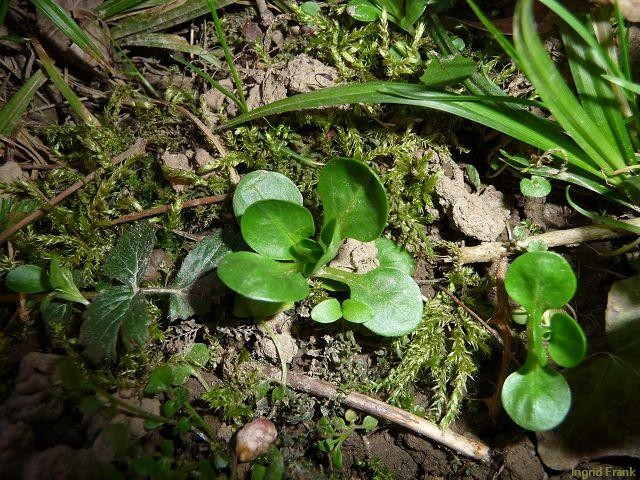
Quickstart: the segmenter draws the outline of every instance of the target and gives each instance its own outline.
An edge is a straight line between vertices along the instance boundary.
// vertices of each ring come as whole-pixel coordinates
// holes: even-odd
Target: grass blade
[[[477,96],[471,101],[465,101],[465,97],[436,90],[431,90],[419,85],[389,82],[372,82],[338,86],[296,95],[258,108],[235,118],[218,128],[229,128],[245,122],[271,115],[306,109],[355,103],[374,104],[388,103],[410,105],[435,109],[460,116],[505,133],[544,151],[556,152],[563,151],[563,155],[557,155],[565,161],[565,154],[576,167],[596,177],[603,178],[603,174],[598,169],[594,168],[576,143],[562,132],[556,124],[524,110],[520,110],[521,115],[514,115],[514,110],[494,101],[479,102]]]
[[[204,15],[210,12],[208,0],[187,0],[183,2],[172,3],[160,6],[130,17],[111,29],[112,38],[116,40],[139,33],[149,33],[161,31]],[[235,2],[235,0],[219,0],[216,4],[216,8],[222,8]]]
[[[66,36],[75,44],[104,66],[108,66],[100,50],[92,41],[86,33],[75,21],[72,17],[53,0],[30,0],[33,5],[60,31]]]
[[[46,77],[41,70],[37,70],[22,86],[16,93],[4,106],[0,111],[0,135],[8,136],[12,133],[19,120],[23,115],[37,90],[46,82]]]
[[[584,110],[600,128],[604,135],[608,137],[610,142],[617,145],[618,150],[623,154],[626,164],[634,158],[634,151],[626,125],[620,109],[620,105],[610,83],[602,78],[603,71],[595,64],[594,52],[572,28],[562,28],[561,33],[563,42],[576,88]]]
[[[50,79],[58,89],[74,111],[86,124],[96,126],[101,124],[83,104],[75,93],[65,81],[61,73],[47,54],[38,41],[34,39],[32,42],[38,56],[43,67]]]
[[[623,230],[638,234],[640,234],[640,227],[605,216],[596,214],[596,213],[585,209],[575,203],[571,198],[569,193],[570,187],[567,187],[566,192],[566,197],[567,201],[576,211],[598,223],[600,223],[617,230]]]
[[[107,1],[98,6],[94,11],[97,16],[102,19],[107,19],[115,15],[126,11],[136,7],[140,5],[147,0],[107,0]]]
[[[188,68],[193,71],[199,76],[210,84],[214,88],[218,90],[223,94],[232,100],[240,109],[240,111],[243,111],[243,106],[240,100],[231,92],[214,79],[208,74],[191,63],[176,57],[172,56],[173,59],[182,64]]]
[[[208,51],[200,46],[191,44],[185,39],[179,35],[167,34],[149,33],[147,34],[138,34],[126,38],[121,42],[120,46],[137,46],[151,48],[159,48],[182,52],[196,55],[207,61],[217,68],[221,65],[220,60]]]
[[[592,167],[608,172],[626,167],[625,159],[622,153],[601,131],[600,127],[589,117],[564,81],[562,76],[548,56],[536,29],[533,19],[533,0],[519,0],[514,15],[514,42],[519,58],[519,65],[558,122],[585,152],[591,161]]]
[[[635,82],[629,81],[623,78],[616,77],[606,74],[601,77],[622,87],[623,88],[640,96],[640,84]]]
[[[476,15],[505,52],[512,59],[517,62],[518,60],[518,55],[514,46],[498,28],[491,21],[477,5],[473,0],[467,0],[467,2]]]

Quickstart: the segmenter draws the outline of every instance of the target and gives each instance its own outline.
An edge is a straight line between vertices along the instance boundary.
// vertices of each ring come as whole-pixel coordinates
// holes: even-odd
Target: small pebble
[[[277,431],[275,425],[269,420],[265,418],[257,418],[242,427],[238,432],[236,438],[236,453],[240,462],[247,462],[252,461],[262,454],[267,452],[270,446],[277,439]]]

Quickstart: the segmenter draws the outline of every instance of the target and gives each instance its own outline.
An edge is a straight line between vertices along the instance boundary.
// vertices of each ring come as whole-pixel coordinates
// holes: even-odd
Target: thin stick
[[[349,407],[363,411],[406,428],[444,445],[466,456],[485,462],[490,461],[490,447],[478,441],[459,434],[448,429],[442,430],[434,423],[411,413],[390,405],[384,402],[359,393],[351,393],[344,397],[339,394],[338,388],[330,383],[303,375],[289,372],[287,379],[287,383],[290,388],[310,394],[338,401]],[[281,371],[273,366],[265,367],[266,376],[274,380],[279,380],[281,376]]]
[[[616,238],[635,234],[624,230],[614,230],[603,225],[593,225],[571,229],[554,231],[532,236],[514,243],[488,242],[476,246],[460,248],[460,255],[462,264],[491,262],[503,256],[523,250],[533,241],[539,241],[544,243],[549,247],[553,247],[584,243],[592,241]],[[640,218],[634,218],[623,222],[636,226],[640,226]]]
[[[7,240],[14,234],[31,223],[45,216],[46,212],[42,210],[36,210],[25,217],[20,221],[0,233],[0,245]],[[102,171],[102,168],[90,173],[82,180],[76,182],[68,188],[47,202],[49,206],[54,206],[81,188],[87,183],[93,180],[97,173]],[[112,161],[113,165],[117,165],[123,161],[135,155],[144,153],[146,145],[146,140],[142,139],[138,139],[131,147],[121,154],[115,157]]]
[[[116,225],[141,219],[165,213],[172,209],[172,205],[164,205],[155,207],[137,212],[135,212],[122,216],[111,221],[111,225]],[[229,194],[221,194],[223,195],[218,195],[189,200],[185,201],[180,205],[180,209],[190,208],[205,205],[222,202],[228,198]]]

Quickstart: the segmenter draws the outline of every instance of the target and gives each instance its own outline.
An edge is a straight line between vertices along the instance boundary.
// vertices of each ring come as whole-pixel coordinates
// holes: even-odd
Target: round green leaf
[[[556,253],[547,251],[536,251],[526,253],[515,259],[508,269],[505,280],[505,287],[510,297],[521,305],[531,314],[535,312],[541,314],[548,309],[561,307],[571,300],[576,290],[576,278],[569,264],[563,257]]]
[[[335,218],[338,229],[343,238],[347,237],[366,242],[374,240],[380,236],[387,223],[388,215],[388,204],[384,187],[373,170],[363,163],[352,159],[339,158],[331,161],[320,171],[317,187],[318,195],[323,204],[325,225]]]
[[[382,237],[375,240],[375,243],[377,251],[377,257],[380,263],[380,266],[397,268],[403,271],[409,275],[413,274],[415,266],[414,261],[410,254],[404,249],[391,240]]]
[[[255,300],[270,302],[294,302],[307,297],[309,293],[309,287],[306,279],[298,272],[294,270],[292,264],[279,263],[266,257],[250,252],[234,252],[225,256],[220,262],[218,268],[218,276],[229,288],[246,297]]]
[[[262,170],[258,170],[250,173],[242,177],[235,190],[232,203],[235,216],[240,219],[248,207],[252,204],[260,200],[273,199],[283,200],[302,205],[303,201],[302,195],[294,183],[287,177],[279,173]]]
[[[505,409],[514,422],[523,428],[534,431],[543,431],[553,429],[563,421],[569,411],[571,404],[571,394],[568,384],[561,374],[547,366],[541,366],[535,360],[526,364],[507,378],[502,388],[502,402]]]
[[[306,14],[312,16],[320,16],[321,14],[321,8],[319,4],[317,2],[313,1],[305,1],[307,2],[303,2],[300,6],[300,9]]]
[[[50,288],[46,272],[40,267],[33,265],[22,265],[10,271],[7,275],[5,283],[8,288],[14,291],[27,294],[39,293],[49,290]]]
[[[348,321],[354,323],[364,323],[373,319],[374,313],[372,309],[366,304],[353,299],[347,299],[342,304],[342,316]]]
[[[241,227],[242,235],[247,244],[257,252],[270,258],[278,260],[295,260],[292,249],[303,240],[315,234],[315,228],[312,215],[306,208],[292,202],[280,200],[263,200],[251,204],[245,211],[241,219]]]
[[[539,176],[534,175],[529,179],[523,178],[520,183],[520,189],[522,194],[527,197],[544,197],[548,195],[551,191],[551,185],[548,180],[544,178]]]
[[[352,299],[367,305],[373,310],[373,318],[362,325],[378,335],[393,337],[408,334],[416,328],[422,319],[423,307],[421,293],[418,286],[410,276],[398,269],[392,268],[379,267],[363,275],[354,275],[355,279],[349,282]]]
[[[569,368],[576,366],[582,361],[586,354],[587,348],[587,343],[585,334],[579,324],[570,316],[564,312],[556,312],[551,316],[550,323],[550,337],[548,343],[548,350],[551,357],[559,366]]]
[[[351,0],[348,5],[346,10],[349,15],[357,20],[364,22],[371,22],[376,20],[380,17],[381,11],[375,4],[367,0]]]
[[[311,311],[311,318],[318,323],[331,323],[336,321],[342,317],[342,311],[340,303],[337,299],[331,298],[318,303]]]

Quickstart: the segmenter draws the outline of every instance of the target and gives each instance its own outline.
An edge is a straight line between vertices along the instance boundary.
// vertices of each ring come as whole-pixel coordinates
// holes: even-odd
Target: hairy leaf
[[[380,17],[381,11],[377,6],[368,0],[350,0],[346,10],[349,15],[359,21],[366,22],[372,22],[376,20]]]
[[[303,240],[307,239],[315,234],[315,228],[312,215],[306,208],[288,201],[278,200],[261,200],[250,205],[242,216],[241,223],[241,229],[244,240],[255,251],[270,258],[278,260],[294,260],[295,256],[292,253],[293,248]]]
[[[140,292],[136,293],[130,286],[118,286],[103,291],[93,300],[83,315],[84,320],[80,330],[80,341],[86,348],[86,352],[90,359],[96,362],[105,359],[115,359],[118,334],[119,330],[126,349],[132,349],[146,343],[148,335],[148,326],[150,319],[144,297]]]
[[[138,286],[144,276],[155,240],[155,230],[152,224],[143,221],[136,224],[126,233],[121,237],[110,253],[104,267],[104,271],[110,278],[118,280],[122,283],[134,287]]]

